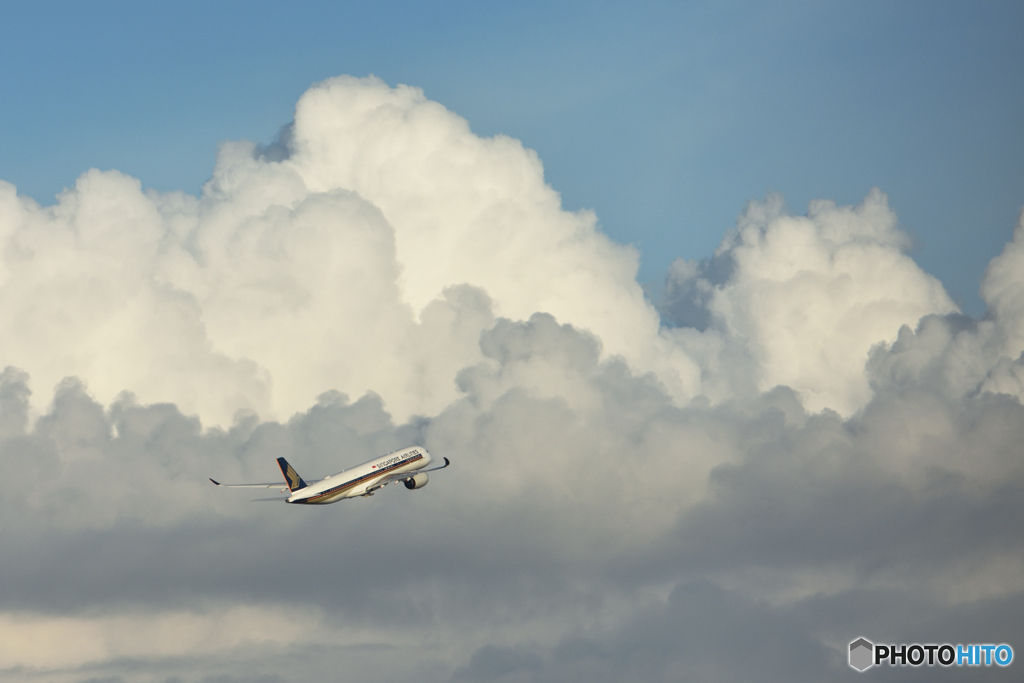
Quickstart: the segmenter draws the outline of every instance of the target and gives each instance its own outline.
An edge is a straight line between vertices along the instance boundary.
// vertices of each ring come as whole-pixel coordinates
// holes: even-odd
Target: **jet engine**
[[[420,473],[404,481],[405,487],[410,490],[424,487],[429,482],[429,476],[425,473]]]

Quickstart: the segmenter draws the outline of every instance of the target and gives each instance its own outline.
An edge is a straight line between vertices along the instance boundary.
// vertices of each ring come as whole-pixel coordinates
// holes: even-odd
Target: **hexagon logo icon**
[[[859,638],[849,644],[849,665],[857,670],[862,672],[873,665],[873,644],[863,638]]]

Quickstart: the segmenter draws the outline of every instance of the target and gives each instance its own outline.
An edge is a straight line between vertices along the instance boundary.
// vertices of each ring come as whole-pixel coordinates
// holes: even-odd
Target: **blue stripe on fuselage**
[[[392,464],[387,467],[372,471],[360,477],[343,483],[322,492],[300,500],[294,501],[294,503],[307,504],[315,504],[328,498],[332,498],[347,490],[391,472],[423,458],[422,453],[417,453],[415,456]]]

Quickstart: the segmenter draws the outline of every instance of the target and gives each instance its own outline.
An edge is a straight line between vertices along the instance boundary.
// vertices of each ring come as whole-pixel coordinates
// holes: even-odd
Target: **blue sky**
[[[986,265],[1009,238],[1024,196],[1024,6],[1009,2],[880,2],[676,3],[524,2],[508,5],[457,2],[299,3],[36,3],[4,3],[0,42],[0,177],[45,204],[89,167],[113,168],[140,178],[145,187],[197,193],[210,173],[219,141],[242,138],[266,142],[289,120],[297,97],[313,82],[338,74],[375,74],[391,84],[409,83],[467,119],[477,134],[507,133],[537,150],[567,209],[594,208],[607,234],[642,249],[642,282],[659,282],[674,257],[707,258],[747,201],[778,190],[797,214],[815,197],[855,204],[875,185],[886,191],[903,225],[915,238],[914,257],[973,316],[984,312],[976,288]]]

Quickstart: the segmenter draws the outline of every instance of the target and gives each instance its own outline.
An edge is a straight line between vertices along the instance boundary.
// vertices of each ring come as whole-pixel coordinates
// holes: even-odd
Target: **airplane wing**
[[[245,484],[224,484],[215,480],[210,477],[210,481],[214,484],[221,487],[240,488],[279,488],[287,491],[287,485],[281,482],[269,483]]]
[[[409,471],[391,474],[381,478],[371,488],[367,489],[368,494],[390,483],[397,481],[403,481],[411,478],[419,474],[443,469],[449,466],[450,462],[448,458],[444,458],[445,464],[434,468]]]
[[[412,474],[423,472],[429,472],[443,469],[451,465],[449,460],[446,456],[444,459],[444,465],[428,469],[420,470]]]

